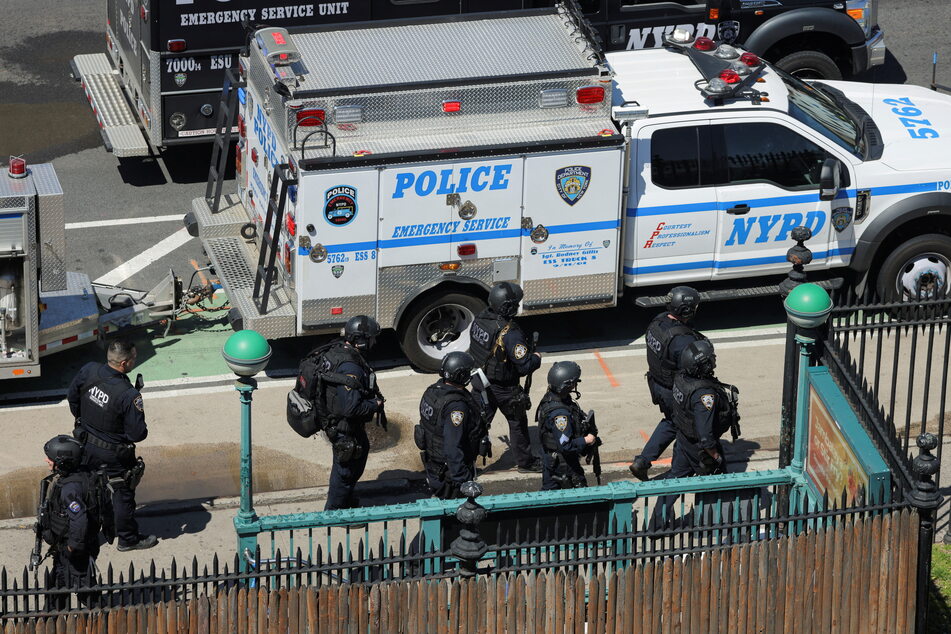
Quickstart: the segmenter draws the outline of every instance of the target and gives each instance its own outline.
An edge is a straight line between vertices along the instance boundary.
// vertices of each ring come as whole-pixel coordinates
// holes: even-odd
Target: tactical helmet
[[[75,470],[79,467],[83,453],[83,446],[79,441],[72,437],[67,435],[58,435],[47,442],[44,446],[44,451],[47,457],[52,460],[57,470],[65,472],[70,472]]]
[[[491,309],[503,317],[512,317],[517,313],[519,304],[524,296],[524,292],[518,284],[510,282],[501,282],[496,284],[489,290],[488,303]]]
[[[687,286],[677,286],[671,290],[667,304],[668,312],[686,322],[691,320],[695,316],[700,304],[700,296],[698,291],[691,287]]]
[[[712,376],[716,365],[716,355],[712,344],[707,339],[702,339],[691,342],[684,350],[681,355],[680,364],[683,369],[688,375],[702,378]]]
[[[576,389],[577,385],[580,381],[581,369],[579,365],[572,361],[559,361],[554,364],[549,371],[547,378],[549,388],[554,392],[561,395]]]
[[[364,315],[359,315],[351,318],[346,322],[344,329],[344,338],[360,350],[368,350],[372,348],[381,330],[377,321],[371,317]]]
[[[465,386],[471,381],[471,374],[475,364],[474,358],[468,353],[463,351],[454,351],[445,356],[442,360],[440,374],[443,379],[455,384]]]

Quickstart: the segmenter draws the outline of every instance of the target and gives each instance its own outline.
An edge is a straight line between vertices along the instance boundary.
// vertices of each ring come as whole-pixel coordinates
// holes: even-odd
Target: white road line
[[[65,226],[66,230],[95,228],[125,225],[143,224],[167,222],[181,222],[183,218],[184,214],[173,214],[175,215],[152,216],[146,217],[92,221],[68,223]]]
[[[95,282],[108,285],[117,285],[162,257],[188,242],[192,238],[183,227],[170,236],[159,242],[94,281]]]

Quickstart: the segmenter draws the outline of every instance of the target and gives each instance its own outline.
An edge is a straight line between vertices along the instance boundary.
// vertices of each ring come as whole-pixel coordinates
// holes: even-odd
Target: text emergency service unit
[[[525,289],[522,315],[614,306],[622,289],[709,280],[735,280],[744,287],[757,277],[785,273],[793,228],[808,227],[815,271],[851,267],[858,281],[908,295],[947,287],[951,262],[951,193],[945,184],[951,172],[942,136],[951,122],[951,99],[919,88],[834,82],[804,83],[735,48],[675,30],[667,48],[601,54],[582,18],[561,6],[496,17],[430,19],[363,30],[264,31],[240,63],[248,85],[241,89],[237,180],[240,203],[214,210],[206,199],[195,200],[189,229],[200,237],[233,302],[232,323],[278,338],[334,330],[352,315],[367,314],[399,333],[404,351],[415,364],[432,370],[447,352],[468,348],[468,326],[493,282],[516,281]],[[336,43],[341,36],[354,49],[388,60],[386,67],[355,67]],[[240,237],[249,221],[277,264],[270,280],[260,242]],[[271,65],[276,34],[294,63]],[[493,42],[512,42],[505,56],[492,55]],[[344,199],[328,206],[328,194],[345,189]],[[757,292],[776,290],[764,282]],[[879,275],[866,276],[874,262]]]

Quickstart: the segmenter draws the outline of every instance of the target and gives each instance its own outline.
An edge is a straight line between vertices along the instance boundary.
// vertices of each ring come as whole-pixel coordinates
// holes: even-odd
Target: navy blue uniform
[[[420,402],[420,423],[424,436],[422,450],[428,485],[435,496],[444,499],[460,497],[460,488],[463,483],[475,479],[476,474],[475,463],[479,442],[483,436],[481,412],[478,402],[464,388],[441,379],[425,391]]]
[[[587,486],[586,478],[581,463],[581,459],[587,447],[581,428],[581,424],[584,414],[578,405],[567,396],[565,401],[549,390],[543,398],[537,411],[537,418],[540,436],[544,451],[543,455],[542,490],[553,490],[563,488],[578,488]]]
[[[717,428],[718,409],[722,397],[715,385],[702,379],[694,379],[681,375],[676,379],[673,391],[675,409],[673,413],[673,422],[677,432],[671,469],[664,477],[684,477],[696,475],[705,475],[721,471],[723,462],[723,448],[720,442],[720,437],[726,430]],[[715,464],[714,459],[707,450],[714,450],[720,457],[720,464]]]
[[[53,550],[53,565],[52,574],[54,586],[61,588],[76,587],[90,584],[91,574],[95,572],[94,561],[99,553],[99,534],[100,526],[98,516],[87,512],[85,481],[70,477],[59,489],[59,500],[53,500],[51,512],[63,511],[65,518],[65,535],[59,537],[59,541]],[[53,598],[54,607],[59,610],[68,606],[68,595],[60,595]],[[88,597],[80,594],[80,602],[88,603]]]
[[[67,399],[71,412],[76,419],[76,435],[85,445],[83,464],[92,469],[102,468],[110,478],[121,476],[135,464],[134,444],[145,439],[148,434],[142,397],[132,384],[127,375],[105,364],[92,362],[83,366],[68,388]],[[131,546],[139,541],[139,528],[134,516],[136,506],[134,489],[116,484],[113,496],[116,532],[120,546]]]

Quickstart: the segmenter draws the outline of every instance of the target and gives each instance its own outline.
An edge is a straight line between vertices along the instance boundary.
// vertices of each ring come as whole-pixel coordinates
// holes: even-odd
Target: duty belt
[[[130,449],[134,449],[134,444],[130,443],[111,443],[100,439],[85,428],[77,425],[74,430],[74,437],[76,437],[78,432],[83,437],[77,437],[78,440],[109,451],[117,452]]]

